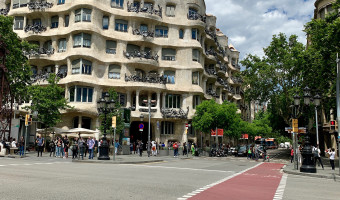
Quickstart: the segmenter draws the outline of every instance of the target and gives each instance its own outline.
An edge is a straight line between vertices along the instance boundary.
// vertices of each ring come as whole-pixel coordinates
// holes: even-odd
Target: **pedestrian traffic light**
[[[330,123],[330,128],[331,130],[335,130],[335,120],[331,120]]]
[[[28,121],[28,125],[32,125],[32,120],[33,116],[31,115],[29,115]]]

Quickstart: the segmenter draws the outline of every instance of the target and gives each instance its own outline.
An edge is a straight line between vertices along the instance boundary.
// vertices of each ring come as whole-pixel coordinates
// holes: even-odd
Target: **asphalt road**
[[[20,159],[0,158],[0,200],[29,199],[116,199],[122,200],[129,199],[168,200],[181,199],[187,195],[202,188],[215,183],[229,185],[224,181],[236,181],[231,177],[254,177],[262,178],[258,174],[244,172],[257,166],[260,162],[248,161],[245,157],[207,158],[202,157],[190,159],[182,159],[166,158],[164,162],[144,164],[127,164],[119,165],[115,164],[85,163],[74,163],[69,159],[51,158],[47,157],[39,158],[33,156],[28,158]],[[287,179],[284,184],[280,184],[282,195],[276,199],[338,199],[340,184],[338,180],[330,180],[290,175],[286,175]],[[270,150],[271,162],[284,164],[287,160],[286,150]],[[232,188],[225,186],[225,199],[227,199],[228,191]],[[258,196],[255,191],[252,199],[256,200]],[[264,189],[260,184],[254,186]],[[261,189],[257,189],[258,193],[261,193]],[[245,187],[243,192],[248,192]],[[240,189],[245,186],[239,185]],[[222,185],[217,185],[220,189]]]

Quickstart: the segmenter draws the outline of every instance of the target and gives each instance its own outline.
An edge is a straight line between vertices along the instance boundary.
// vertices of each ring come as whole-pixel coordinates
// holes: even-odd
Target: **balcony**
[[[36,34],[46,31],[46,26],[38,24],[34,24],[36,25],[27,25],[24,30],[26,32],[32,31],[32,32]]]
[[[206,93],[209,95],[210,95],[216,98],[219,98],[219,95],[216,93],[217,92],[212,89],[208,89]]]
[[[149,112],[148,108],[141,108],[140,107],[139,112],[143,112],[148,113]],[[150,112],[152,113],[156,113],[157,111],[157,109],[152,109],[151,107]]]
[[[44,54],[49,56],[50,55],[54,54],[55,49],[54,48],[48,49],[44,48],[41,48],[37,49],[31,49],[31,50],[27,52],[28,51],[24,51],[24,55],[29,56],[37,56],[44,55]]]
[[[10,9],[0,9],[0,15],[7,16],[8,12],[9,14]]]
[[[157,63],[158,61],[159,56],[157,54],[153,55],[152,55],[151,51],[145,52],[137,50],[132,51],[134,52],[125,52],[124,50],[123,54],[126,58],[130,59],[131,58],[135,58],[146,59],[155,60]]]
[[[154,32],[148,31],[141,31],[140,29],[137,29],[133,30],[133,35],[140,35],[144,37],[152,37],[153,39],[154,35]]]
[[[140,77],[139,75],[133,75],[127,76],[125,73],[125,81],[128,82],[140,82],[151,83],[166,84],[166,79],[163,75],[159,76],[158,74],[156,75],[148,75],[144,77]]]
[[[46,73],[36,74],[31,76],[31,83],[41,82],[42,80],[42,82],[47,80],[52,73],[48,72],[44,72]],[[67,72],[59,72],[55,75],[61,79],[66,77],[67,76]]]
[[[205,67],[205,70],[208,75],[212,75],[217,76],[217,73],[215,69],[213,68],[209,68]]]
[[[188,13],[187,16],[188,19],[191,20],[200,20],[205,23],[206,21],[206,16],[201,15],[197,13]]]
[[[227,70],[227,66],[225,65],[220,65],[219,70],[223,71],[224,72],[228,71]]]
[[[230,77],[235,84],[242,84],[243,82],[242,78],[238,77]]]
[[[186,113],[183,109],[179,108],[163,108],[161,109],[161,113],[164,119],[165,118],[182,119],[187,119],[187,118],[189,111],[189,107],[187,107],[187,111]]]
[[[217,36],[215,32],[214,31],[210,31],[206,29],[205,28],[205,33],[210,36],[210,37],[214,39],[215,42],[217,42]]]
[[[53,7],[53,3],[45,2],[30,2],[29,4],[28,2],[28,7],[30,11],[45,11],[46,8],[51,8]]]
[[[131,3],[127,2],[127,11],[130,12],[141,13],[145,13],[153,15],[160,16],[162,19],[162,6],[161,8],[158,4],[158,10],[154,9],[154,7],[153,5],[149,6],[146,6],[142,7],[138,5],[135,6],[133,2]]]

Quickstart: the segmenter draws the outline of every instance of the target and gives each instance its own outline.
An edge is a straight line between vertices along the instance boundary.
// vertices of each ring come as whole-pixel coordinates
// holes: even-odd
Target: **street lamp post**
[[[338,131],[338,152],[339,152],[338,156],[340,157],[340,134],[339,128],[340,122],[340,90],[340,62],[339,55],[337,52],[337,60],[336,58],[337,66],[337,73],[336,90],[336,95],[337,115]],[[340,172],[340,158],[339,159],[339,174]]]
[[[298,170],[298,166],[297,149],[297,135],[298,133],[293,132],[293,142],[294,158],[293,156],[294,160],[294,169],[297,170]],[[295,107],[294,114],[294,118],[297,119],[297,111],[298,107],[300,104],[300,97],[299,95],[295,95],[294,98],[294,109]]]
[[[156,102],[156,100],[152,100],[148,99],[150,100],[143,100],[143,102],[148,104],[148,115],[149,113],[148,120],[148,138],[147,149],[148,157],[150,157],[150,153],[151,153],[150,149],[151,141],[149,140],[151,140],[150,136],[151,138],[150,133],[151,127],[150,123],[151,119],[151,104],[157,103]]]
[[[99,148],[100,148],[98,160],[110,160],[109,153],[109,145],[107,141],[106,135],[107,125],[107,115],[113,111],[114,111],[115,107],[114,109],[115,102],[112,98],[111,100],[110,97],[109,93],[106,93],[104,98],[101,98],[98,102],[99,107],[98,108],[98,112],[104,114],[104,131],[102,140],[103,142]],[[114,154],[116,153],[114,152],[113,152]],[[114,140],[115,142],[115,137]]]

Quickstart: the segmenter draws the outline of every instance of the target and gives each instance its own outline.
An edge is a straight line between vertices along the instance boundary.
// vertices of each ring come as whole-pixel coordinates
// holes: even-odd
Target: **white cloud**
[[[304,26],[313,16],[315,0],[233,0],[205,0],[207,9],[207,13],[215,15],[217,18],[217,27],[221,29],[221,31],[229,37],[229,41],[241,52],[241,60],[248,54],[256,54],[263,57],[263,53],[262,49],[270,44],[273,35],[282,32],[288,36],[295,33],[299,38],[299,42],[306,43],[306,37],[304,31],[303,33]]]

